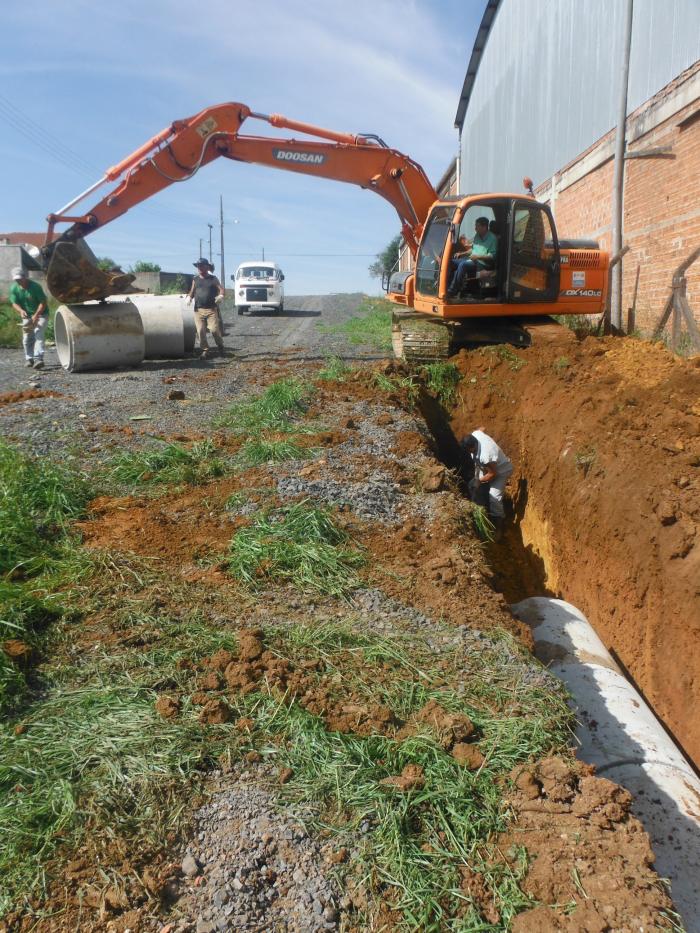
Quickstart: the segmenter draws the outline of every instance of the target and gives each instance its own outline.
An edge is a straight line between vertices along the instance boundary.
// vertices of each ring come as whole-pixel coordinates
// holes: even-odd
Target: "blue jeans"
[[[454,270],[448,289],[448,293],[458,293],[462,288],[466,278],[475,278],[479,268],[478,263],[471,259],[465,258],[453,262]]]
[[[30,321],[27,326],[23,327],[23,345],[26,359],[43,360],[44,352],[44,334],[48,321],[48,315],[42,315],[34,326]]]

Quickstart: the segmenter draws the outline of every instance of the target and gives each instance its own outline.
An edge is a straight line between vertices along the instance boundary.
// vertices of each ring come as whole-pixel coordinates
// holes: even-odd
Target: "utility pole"
[[[198,258],[202,258],[202,249],[203,239],[201,236],[199,239],[199,249]]]
[[[612,218],[612,238],[611,255],[618,255],[622,249],[622,238],[624,195],[624,165],[626,142],[626,129],[628,86],[634,0],[627,0],[622,39],[623,43],[618,106],[618,117],[614,163]],[[621,260],[612,268],[610,285],[611,291],[611,308],[610,323],[613,329],[622,330],[622,293],[623,277]]]
[[[221,258],[220,281],[225,293],[226,288],[225,277],[224,239],[223,199],[221,193],[220,195],[220,248]]]
[[[265,259],[265,252],[264,247],[263,245],[262,252],[262,261],[266,260]]]
[[[212,232],[213,226],[210,222],[208,225],[209,229],[209,260],[210,266],[212,263]]]

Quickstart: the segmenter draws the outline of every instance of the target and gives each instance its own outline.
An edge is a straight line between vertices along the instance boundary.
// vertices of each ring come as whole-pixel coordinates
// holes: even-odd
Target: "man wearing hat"
[[[23,344],[26,360],[26,366],[41,369],[44,365],[43,359],[44,353],[44,332],[48,322],[48,304],[46,296],[41,286],[38,282],[29,279],[27,273],[20,267],[16,267],[11,271],[13,282],[9,291],[9,299],[14,309],[20,314],[23,330]]]
[[[513,471],[513,464],[496,442],[481,429],[476,429],[461,442],[462,449],[471,459],[474,469],[474,476],[469,485],[469,490],[472,501],[487,508],[490,519],[494,526],[496,540],[500,539],[503,533],[504,515],[503,496],[506,483]]]
[[[198,273],[193,279],[191,288],[187,298],[188,304],[194,297],[194,308],[196,325],[202,359],[209,355],[209,349],[207,335],[207,328],[211,333],[219,351],[223,354],[224,346],[218,305],[223,301],[224,290],[219,281],[212,273],[213,267],[204,257],[192,264],[197,267]]]

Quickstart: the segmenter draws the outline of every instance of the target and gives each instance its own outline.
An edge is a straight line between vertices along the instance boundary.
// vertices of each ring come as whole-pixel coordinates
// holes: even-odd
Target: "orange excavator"
[[[594,314],[604,310],[609,257],[593,241],[559,241],[550,209],[528,194],[500,193],[439,198],[420,165],[371,134],[342,134],[280,116],[256,113],[240,102],[212,106],[185,120],[176,121],[108,171],[97,182],[48,219],[48,231],[42,254],[49,291],[60,301],[73,304],[128,293],[133,278],[118,270],[109,273],[96,268],[82,242],[85,237],[171,184],[188,180],[203,166],[219,157],[345,182],[376,192],[392,204],[400,217],[402,234],[414,261],[412,271],[394,272],[384,284],[394,305],[393,336],[395,355],[415,362],[445,358],[457,344],[506,341],[528,345],[533,323],[552,314]],[[491,256],[471,263],[472,275],[454,287],[457,254],[471,249],[476,222],[488,221]],[[240,134],[245,120],[254,118],[316,139],[286,139]],[[69,212],[100,187],[111,182],[115,186],[86,213],[77,215]],[[67,223],[69,228],[58,235],[56,225]]]

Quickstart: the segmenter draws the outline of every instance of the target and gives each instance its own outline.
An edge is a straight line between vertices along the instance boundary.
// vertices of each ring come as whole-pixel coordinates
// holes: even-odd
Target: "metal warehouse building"
[[[537,196],[552,205],[560,236],[597,238],[605,249],[611,247],[613,160],[625,32],[625,1],[617,0],[488,0],[469,64],[455,119],[461,141],[457,172],[460,192],[520,191],[525,174],[534,179]],[[630,306],[636,293],[636,319],[641,329],[650,330],[662,313],[670,292],[672,272],[700,243],[700,0],[634,0],[629,78],[624,200],[623,241],[631,247],[623,266],[623,308]],[[689,303],[700,319],[700,258],[687,272]]]

